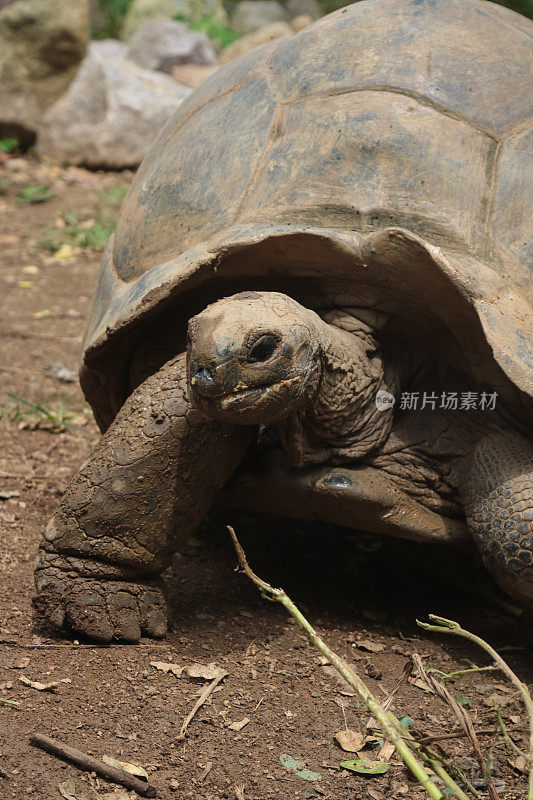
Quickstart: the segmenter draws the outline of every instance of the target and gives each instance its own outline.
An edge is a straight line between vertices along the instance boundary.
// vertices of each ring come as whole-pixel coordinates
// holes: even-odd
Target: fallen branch
[[[420,654],[414,653],[411,657],[413,665],[418,674],[418,676],[452,711],[471,743],[482,774],[486,780],[486,784],[491,800],[499,800],[499,796],[494,785],[488,769],[487,762],[482,753],[472,721],[466,709],[458,703],[445,686],[438,681],[430,674],[426,673]]]
[[[528,791],[527,800],[533,800],[533,700],[527,687],[511,669],[501,656],[486,642],[475,634],[465,630],[456,622],[430,613],[429,618],[437,624],[424,623],[417,620],[417,624],[424,629],[432,632],[448,634],[459,636],[476,644],[484,650],[492,658],[494,663],[516,688],[520,694],[525,706],[529,722],[529,751],[527,756],[528,766]]]
[[[110,781],[121,785],[130,790],[134,790],[141,796],[152,798],[156,796],[156,790],[154,786],[120,769],[111,766],[81,751],[71,747],[59,741],[40,734],[33,734],[29,740],[31,744],[65,760],[89,772],[93,771],[98,775]]]
[[[306,633],[309,639],[353,688],[377,722],[388,740],[392,742],[404,762],[413,775],[433,800],[441,800],[444,796],[417,756],[424,760],[458,800],[468,800],[466,795],[445,769],[430,756],[423,753],[421,748],[396,717],[379,703],[359,676],[347,663],[326,645],[303,615],[282,589],[277,589],[261,579],[251,570],[243,550],[232,527],[227,526],[235,548],[242,570],[267,598],[281,603]]]
[[[228,674],[227,672],[221,671],[221,673],[210,682],[203,690],[193,708],[184,720],[177,738],[180,739],[184,739],[186,731],[190,723],[201,706],[204,704],[215,688]]]

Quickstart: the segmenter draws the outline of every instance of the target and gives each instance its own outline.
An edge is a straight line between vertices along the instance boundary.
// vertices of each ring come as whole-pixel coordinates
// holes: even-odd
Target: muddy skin
[[[114,422],[69,487],[47,527],[39,553],[35,575],[37,609],[57,627],[71,628],[101,641],[118,640],[137,641],[142,634],[159,637],[166,634],[166,609],[159,578],[179,544],[193,532],[205,514],[217,489],[227,481],[256,434],[255,429],[207,421],[189,405],[187,396],[184,355],[179,355],[137,388],[124,405]]]
[[[189,321],[188,352],[172,360],[135,389],[95,451],[70,486],[47,529],[36,569],[37,608],[58,627],[69,627],[100,640],[138,640],[142,633],[161,637],[166,631],[165,607],[157,577],[181,542],[195,530],[219,490],[228,482],[262,426],[274,427],[291,469],[277,466],[278,481],[260,480],[259,495],[271,488],[267,503],[281,499],[280,510],[290,516],[307,516],[310,486],[316,516],[345,525],[393,535],[460,541],[470,532],[497,581],[516,598],[532,608],[532,449],[517,433],[499,430],[493,419],[478,418],[459,424],[460,417],[429,415],[425,421],[410,414],[396,423],[393,410],[377,411],[375,397],[380,388],[397,395],[407,374],[400,364],[387,364],[372,326],[360,320],[340,329],[279,292],[246,292],[217,302]],[[242,506],[259,493],[241,475]],[[239,504],[239,479],[228,495],[229,504]],[[340,485],[334,465],[342,465],[344,477]]]

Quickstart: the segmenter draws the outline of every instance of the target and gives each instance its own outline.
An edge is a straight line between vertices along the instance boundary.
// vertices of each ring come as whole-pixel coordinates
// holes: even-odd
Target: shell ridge
[[[494,207],[497,188],[499,175],[499,160],[503,144],[506,139],[502,139],[497,145],[492,154],[492,162],[490,166],[490,177],[488,198],[486,216],[485,222],[483,228],[483,245],[481,249],[481,257],[485,259],[490,256],[491,244],[491,222],[494,211]]]
[[[249,196],[262,170],[270,146],[276,135],[276,131],[279,123],[282,109],[282,104],[278,103],[275,108],[272,116],[267,137],[263,151],[253,171],[248,185],[244,191],[240,202],[238,205],[234,219],[234,224],[238,221],[240,216],[246,205]]]
[[[166,139],[159,144],[160,150],[180,131],[183,126],[199,112],[201,111],[209,105],[225,97],[238,89],[262,73],[258,72],[254,72],[239,83],[233,86],[225,92],[216,95],[216,96],[209,99],[192,111],[186,118],[181,121],[179,125],[175,127]]]
[[[438,113],[464,123],[498,143],[500,139],[492,132],[485,127],[441,104],[424,94],[411,90],[387,84],[369,84],[353,87],[344,87],[322,92],[311,93],[304,96],[282,101],[282,105],[289,107],[298,103],[314,99],[332,97],[355,93],[370,92],[379,92],[397,94],[411,98],[421,105],[430,107]]]

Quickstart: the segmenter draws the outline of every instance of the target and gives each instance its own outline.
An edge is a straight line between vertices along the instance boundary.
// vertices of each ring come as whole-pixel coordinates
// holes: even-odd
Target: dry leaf
[[[390,742],[386,741],[381,749],[379,754],[380,760],[385,761],[383,762],[388,762],[395,751],[395,746]]]
[[[521,755],[517,755],[513,760],[509,759],[508,762],[511,767],[518,771],[522,773],[527,774],[529,770],[527,761],[525,757]]]
[[[335,738],[343,750],[347,752],[356,752],[363,748],[367,739],[362,733],[348,729],[334,734]]]
[[[168,674],[169,672],[173,674],[177,677],[180,677],[184,669],[184,667],[177,664],[159,661],[151,662],[150,661],[150,665],[159,670],[164,672]]]
[[[250,718],[246,717],[240,721],[236,721],[229,724],[228,727],[230,730],[235,731],[237,732],[241,730],[250,722]]]
[[[71,683],[71,679],[61,679],[57,681],[46,683],[31,680],[22,674],[19,679],[22,683],[26,685],[39,691],[43,691],[54,692],[61,683]]]
[[[385,646],[377,642],[367,639],[359,640],[355,643],[357,648],[368,652],[377,653],[382,652],[385,648]]]
[[[54,253],[53,258],[57,260],[62,260],[71,258],[76,256],[81,249],[68,244],[64,244]]]
[[[87,796],[78,788],[74,779],[70,778],[57,784],[60,795],[67,800],[87,800]]]
[[[142,767],[128,762],[124,762],[107,755],[102,755],[102,761],[110,766],[117,768],[148,781],[149,777],[148,773]]]
[[[432,689],[420,678],[412,676],[408,678],[408,683],[422,690],[427,693],[434,693]]]
[[[221,675],[224,671],[213,662],[207,665],[203,665],[195,662],[193,665],[186,667],[186,672],[189,677],[194,679],[213,680]]]

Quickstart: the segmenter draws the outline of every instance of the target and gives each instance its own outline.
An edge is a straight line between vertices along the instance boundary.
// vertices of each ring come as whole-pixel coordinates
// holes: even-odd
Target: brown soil
[[[215,512],[177,557],[166,581],[174,622],[166,641],[101,647],[71,638],[59,638],[32,616],[32,573],[38,538],[66,485],[99,435],[76,383],[63,383],[47,374],[49,364],[57,362],[75,370],[84,322],[97,274],[100,253],[86,250],[60,261],[38,244],[43,230],[63,211],[75,211],[81,218],[93,215],[98,190],[128,183],[129,176],[57,169],[28,160],[1,167],[1,349],[0,489],[6,499],[0,500],[0,795],[6,799],[121,798],[136,796],[29,746],[28,735],[38,731],[99,757],[105,754],[146,767],[159,798],[290,800],[312,798],[394,800],[424,798],[394,754],[387,774],[366,778],[340,769],[340,762],[357,756],[342,752],[333,735],[346,726],[360,731],[368,717],[279,606],[264,601],[245,577],[234,571],[236,559],[224,525],[234,523],[255,569],[274,584],[284,586],[331,646],[353,663],[380,699],[393,689],[411,653],[420,652],[426,664],[447,672],[464,667],[464,658],[486,665],[486,656],[460,640],[423,633],[413,621],[432,611],[458,620],[496,645],[523,680],[533,681],[530,653],[522,647],[513,620],[481,598],[481,588],[472,594],[452,583],[452,578],[475,588],[489,580],[470,557],[437,547],[365,538],[332,527],[292,523],[250,515]],[[527,720],[519,701],[497,672],[470,675],[447,682],[451,691],[469,699],[476,729],[494,728],[493,700],[500,704],[511,738],[525,748]],[[392,710],[414,718],[413,732],[436,736],[458,729],[452,713],[434,696],[407,682],[399,691]],[[230,673],[191,722],[184,742],[176,736],[202,685],[150,666],[154,660],[184,665],[213,662]],[[511,766],[517,756],[495,736],[479,736],[486,756],[492,746],[493,774],[501,800],[526,797],[526,775]],[[10,415],[8,393],[54,410],[59,397],[74,415],[73,428],[59,434],[26,426],[34,418]],[[442,741],[442,752],[462,766],[476,786],[482,780],[471,747],[463,738]],[[21,206],[14,197],[24,184],[49,183],[58,197],[40,205]],[[318,782],[307,781],[280,763],[286,753],[323,777]],[[41,692],[20,682],[21,675],[42,683],[67,679],[55,692]],[[356,645],[364,638],[383,648],[368,653]],[[250,719],[240,731],[233,724]]]

